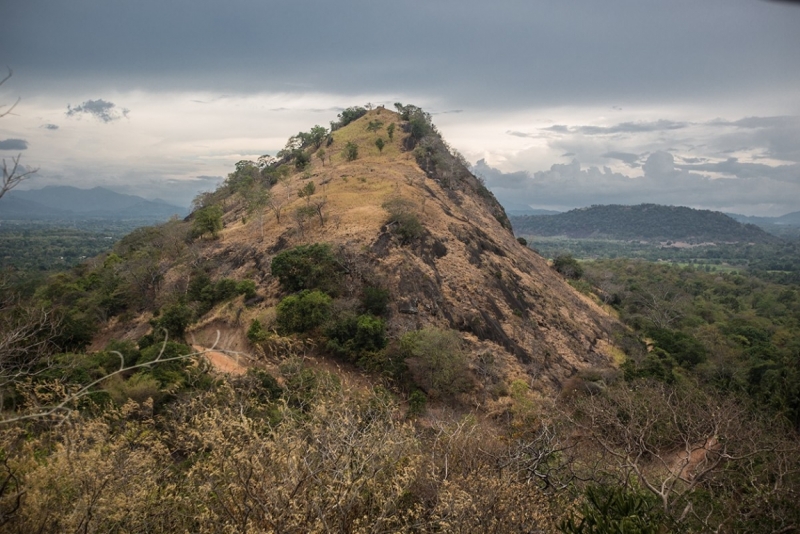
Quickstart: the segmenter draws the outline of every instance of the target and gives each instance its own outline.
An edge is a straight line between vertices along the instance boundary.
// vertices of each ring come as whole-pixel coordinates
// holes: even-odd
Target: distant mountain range
[[[754,224],[760,226],[782,225],[789,226],[800,226],[800,211],[796,211],[779,217],[766,217],[748,216],[731,213],[725,213],[729,216],[742,223]]]
[[[554,215],[511,216],[510,219],[517,235],[556,236],[621,240],[637,240],[650,242],[677,241],[692,243],[722,243],[743,242],[766,243],[780,241],[777,237],[752,224],[744,224],[720,212],[682,207],[643,204],[634,206],[618,205],[604,205],[577,209]]]
[[[189,213],[186,208],[169,204],[161,200],[148,200],[135,195],[121,194],[102,187],[95,187],[91,189],[82,189],[70,186],[49,186],[36,190],[15,190],[8,193],[0,200],[0,220],[65,220],[70,219],[147,220],[158,222],[166,220],[175,215],[182,217]]]

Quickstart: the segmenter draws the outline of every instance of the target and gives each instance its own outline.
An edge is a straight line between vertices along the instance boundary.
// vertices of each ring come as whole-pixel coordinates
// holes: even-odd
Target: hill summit
[[[442,139],[425,112],[413,106],[399,106],[399,114],[384,108],[345,110],[330,130],[318,126],[292,137],[277,157],[264,156],[256,162],[242,160],[218,190],[198,196],[194,213],[183,222],[133,234],[118,244],[117,255],[124,260],[149,254],[159,281],[141,287],[138,296],[144,314],[135,322],[111,321],[94,343],[99,348],[107,338],[136,339],[177,306],[185,306],[191,319],[184,335],[207,347],[221,330],[223,347],[252,354],[256,348],[267,358],[281,358],[280,340],[288,334],[313,341],[315,354],[347,354],[366,369],[389,365],[375,363],[375,347],[386,344],[380,339],[366,349],[358,337],[370,318],[385,325],[388,340],[409,340],[409,333],[434,332],[465,354],[464,390],[494,400],[506,394],[501,386],[521,378],[543,393],[555,391],[581,368],[610,366],[613,349],[610,341],[619,324],[592,302],[572,289],[540,256],[516,241],[505,213],[488,188],[468,171],[465,160]],[[249,281],[255,285],[248,300],[204,304],[203,290],[221,280]],[[436,395],[435,387],[413,363],[409,363],[415,383],[428,395]],[[176,237],[190,224],[195,235],[188,245]],[[322,320],[310,319],[321,305],[326,311]]]

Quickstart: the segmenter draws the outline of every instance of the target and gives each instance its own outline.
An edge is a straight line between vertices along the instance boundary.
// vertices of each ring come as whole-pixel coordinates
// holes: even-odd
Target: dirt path
[[[192,345],[193,349],[199,352],[202,352],[217,372],[235,375],[242,375],[246,373],[248,368],[246,364],[247,362],[246,358],[237,356],[232,356],[218,351],[214,351],[198,345]]]

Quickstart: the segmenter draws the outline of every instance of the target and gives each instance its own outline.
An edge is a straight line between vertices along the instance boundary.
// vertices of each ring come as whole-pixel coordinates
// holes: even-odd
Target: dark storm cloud
[[[85,114],[92,116],[105,123],[108,123],[128,116],[129,110],[125,108],[119,108],[113,103],[100,99],[95,100],[88,100],[79,105],[74,107],[68,104],[66,115],[69,117],[79,116]]]
[[[689,127],[691,123],[666,120],[662,120],[647,122],[626,122],[607,127],[599,126],[576,126],[556,125],[546,128],[542,130],[560,133],[565,133],[589,135],[610,135],[622,133],[644,133],[682,129]]]
[[[146,89],[233,89],[239,92],[287,90],[300,87],[310,90],[356,94],[379,92],[429,95],[492,108],[565,103],[620,103],[678,101],[703,95],[764,88],[763,80],[770,80],[770,87],[797,87],[800,77],[795,54],[800,13],[791,7],[747,0],[672,3],[626,0],[559,2],[484,2],[480,0],[398,1],[389,3],[360,0],[333,2],[326,0],[290,1],[232,0],[228,2],[144,0],[133,2],[29,0],[4,4],[4,20],[14,20],[4,31],[0,64],[19,65],[30,78],[56,80],[80,87],[114,84]],[[701,53],[710,60],[687,61]]]
[[[0,150],[10,150],[17,151],[26,150],[28,147],[28,141],[21,139],[6,139],[1,141],[0,142]]]

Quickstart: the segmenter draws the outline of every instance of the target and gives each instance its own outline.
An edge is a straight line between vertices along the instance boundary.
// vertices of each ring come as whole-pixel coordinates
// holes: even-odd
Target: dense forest
[[[588,260],[559,253],[550,266],[516,240],[492,194],[468,173],[419,107],[398,105],[398,113],[357,107],[344,110],[329,129],[319,126],[292,137],[278,157],[239,163],[219,190],[198,196],[191,217],[133,231],[106,252],[32,286],[7,277],[0,288],[0,525],[5,532],[561,532],[565,533],[796,532],[800,527],[800,291],[797,284],[748,272],[706,272],[706,268],[625,258]],[[521,286],[520,264],[542,269],[534,299]],[[493,297],[483,314],[468,315],[446,300],[477,302],[484,293]],[[421,265],[438,274],[440,286],[419,267],[379,272],[381,259],[391,266]],[[243,338],[246,350],[226,350],[219,340]],[[461,215],[465,205],[481,220],[480,233]],[[217,341],[203,345],[198,340],[202,329],[217,329]],[[456,265],[460,272],[434,271],[439,265]],[[386,201],[366,207],[369,194]],[[357,216],[345,219],[345,200]],[[555,331],[561,344],[546,344]],[[357,242],[359,230],[372,241]],[[569,350],[585,358],[565,359]]]
[[[627,258],[674,264],[685,266],[691,265],[705,271],[745,272],[766,280],[787,283],[800,283],[800,241],[787,241],[779,243],[757,244],[744,243],[686,247],[670,245],[654,245],[645,243],[595,239],[572,239],[560,237],[547,237],[525,236],[525,242],[543,256],[552,259],[561,255],[571,255],[582,260]]]

